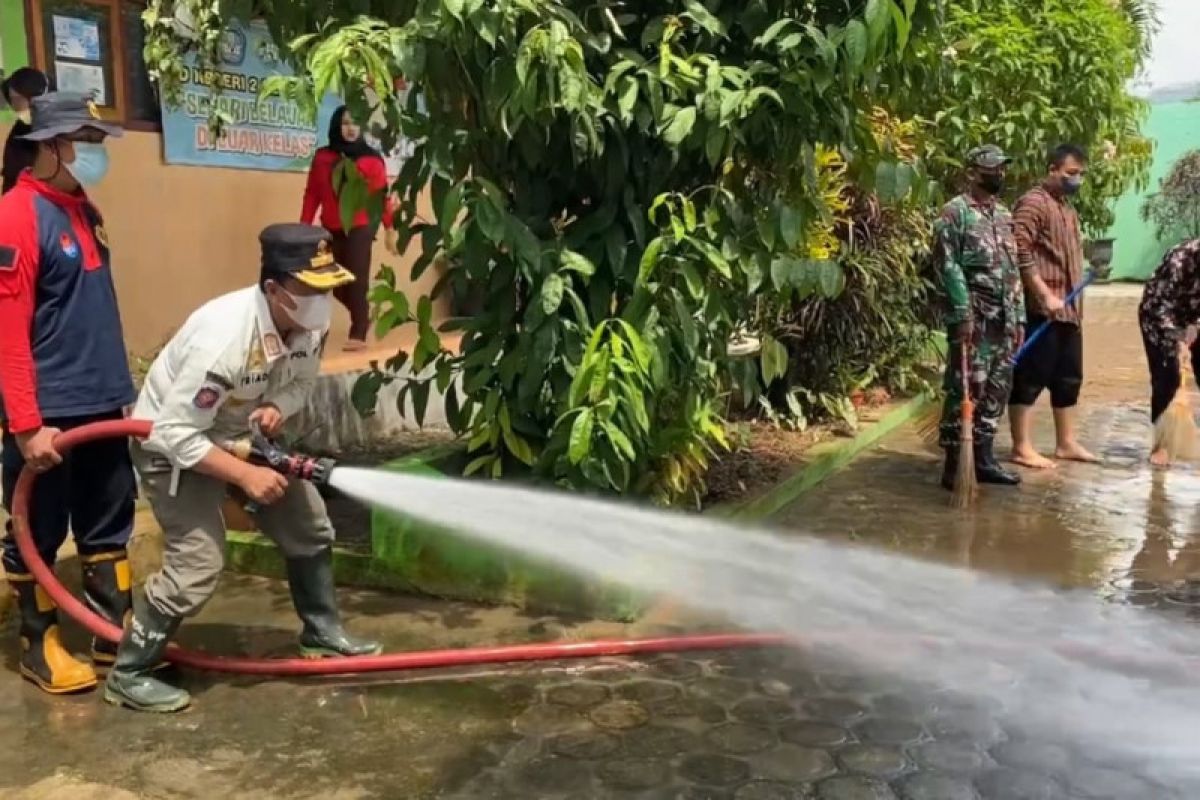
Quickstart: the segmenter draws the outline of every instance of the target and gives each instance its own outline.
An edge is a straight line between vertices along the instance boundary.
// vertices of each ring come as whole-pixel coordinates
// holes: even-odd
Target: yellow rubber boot
[[[57,607],[52,600],[34,580],[32,575],[20,574],[9,574],[8,579],[14,590],[20,615],[20,671],[23,676],[50,694],[65,694],[89,690],[97,685],[97,674],[90,665],[77,659],[67,651],[60,641]]]

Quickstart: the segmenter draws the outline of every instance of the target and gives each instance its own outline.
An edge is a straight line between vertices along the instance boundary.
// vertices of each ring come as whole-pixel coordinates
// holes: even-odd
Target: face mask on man
[[[285,308],[286,313],[296,325],[306,330],[315,331],[325,330],[330,324],[332,313],[332,297],[327,293],[312,295],[297,296],[281,288],[282,292],[289,297],[295,308]]]
[[[1065,195],[1069,196],[1077,194],[1080,190],[1083,184],[1083,179],[1082,175],[1070,175],[1063,178],[1061,182],[1062,191]]]
[[[978,176],[977,184],[981,190],[991,195],[997,195],[1003,190],[1005,179],[1003,175],[994,173],[985,173]]]
[[[103,143],[81,142],[74,142],[75,161],[64,165],[74,178],[83,186],[87,187],[94,186],[101,182],[106,175],[109,167],[109,159],[107,149]]]

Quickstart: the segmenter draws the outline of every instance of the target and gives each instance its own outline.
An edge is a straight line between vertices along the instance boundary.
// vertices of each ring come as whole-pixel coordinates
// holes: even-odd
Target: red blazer
[[[304,194],[301,218],[302,223],[312,224],[319,210],[321,225],[331,232],[337,232],[342,230],[339,202],[333,183],[333,173],[342,156],[331,148],[319,148],[312,161]],[[366,181],[370,192],[386,192],[388,184],[385,161],[377,156],[369,155],[358,158],[355,165]],[[389,201],[385,206],[382,223],[388,230],[393,227],[393,206]],[[359,210],[353,221],[353,227],[365,226],[370,222],[366,210]]]

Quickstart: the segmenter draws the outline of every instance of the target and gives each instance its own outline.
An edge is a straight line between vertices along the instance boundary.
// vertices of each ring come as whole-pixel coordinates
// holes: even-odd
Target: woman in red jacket
[[[349,339],[344,348],[348,351],[364,350],[370,322],[368,296],[372,247],[377,231],[378,222],[373,222],[365,209],[356,212],[350,231],[344,230],[340,211],[339,194],[343,180],[335,180],[336,169],[344,158],[353,162],[366,183],[370,193],[386,193],[388,181],[385,162],[380,153],[365,142],[360,128],[351,117],[344,105],[333,113],[329,128],[329,144],[316,152],[308,176],[301,217],[302,222],[312,224],[319,210],[320,224],[332,234],[332,247],[337,262],[354,273],[356,281],[334,291],[335,296],[347,308],[351,318]],[[382,221],[386,229],[392,229],[391,215],[385,207]]]

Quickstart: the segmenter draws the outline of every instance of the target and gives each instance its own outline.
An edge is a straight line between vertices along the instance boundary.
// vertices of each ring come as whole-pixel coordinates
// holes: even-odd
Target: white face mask
[[[297,296],[283,290],[295,306],[295,309],[285,309],[287,314],[297,326],[313,331],[322,331],[329,327],[332,314],[332,297],[327,293],[315,295]]]

